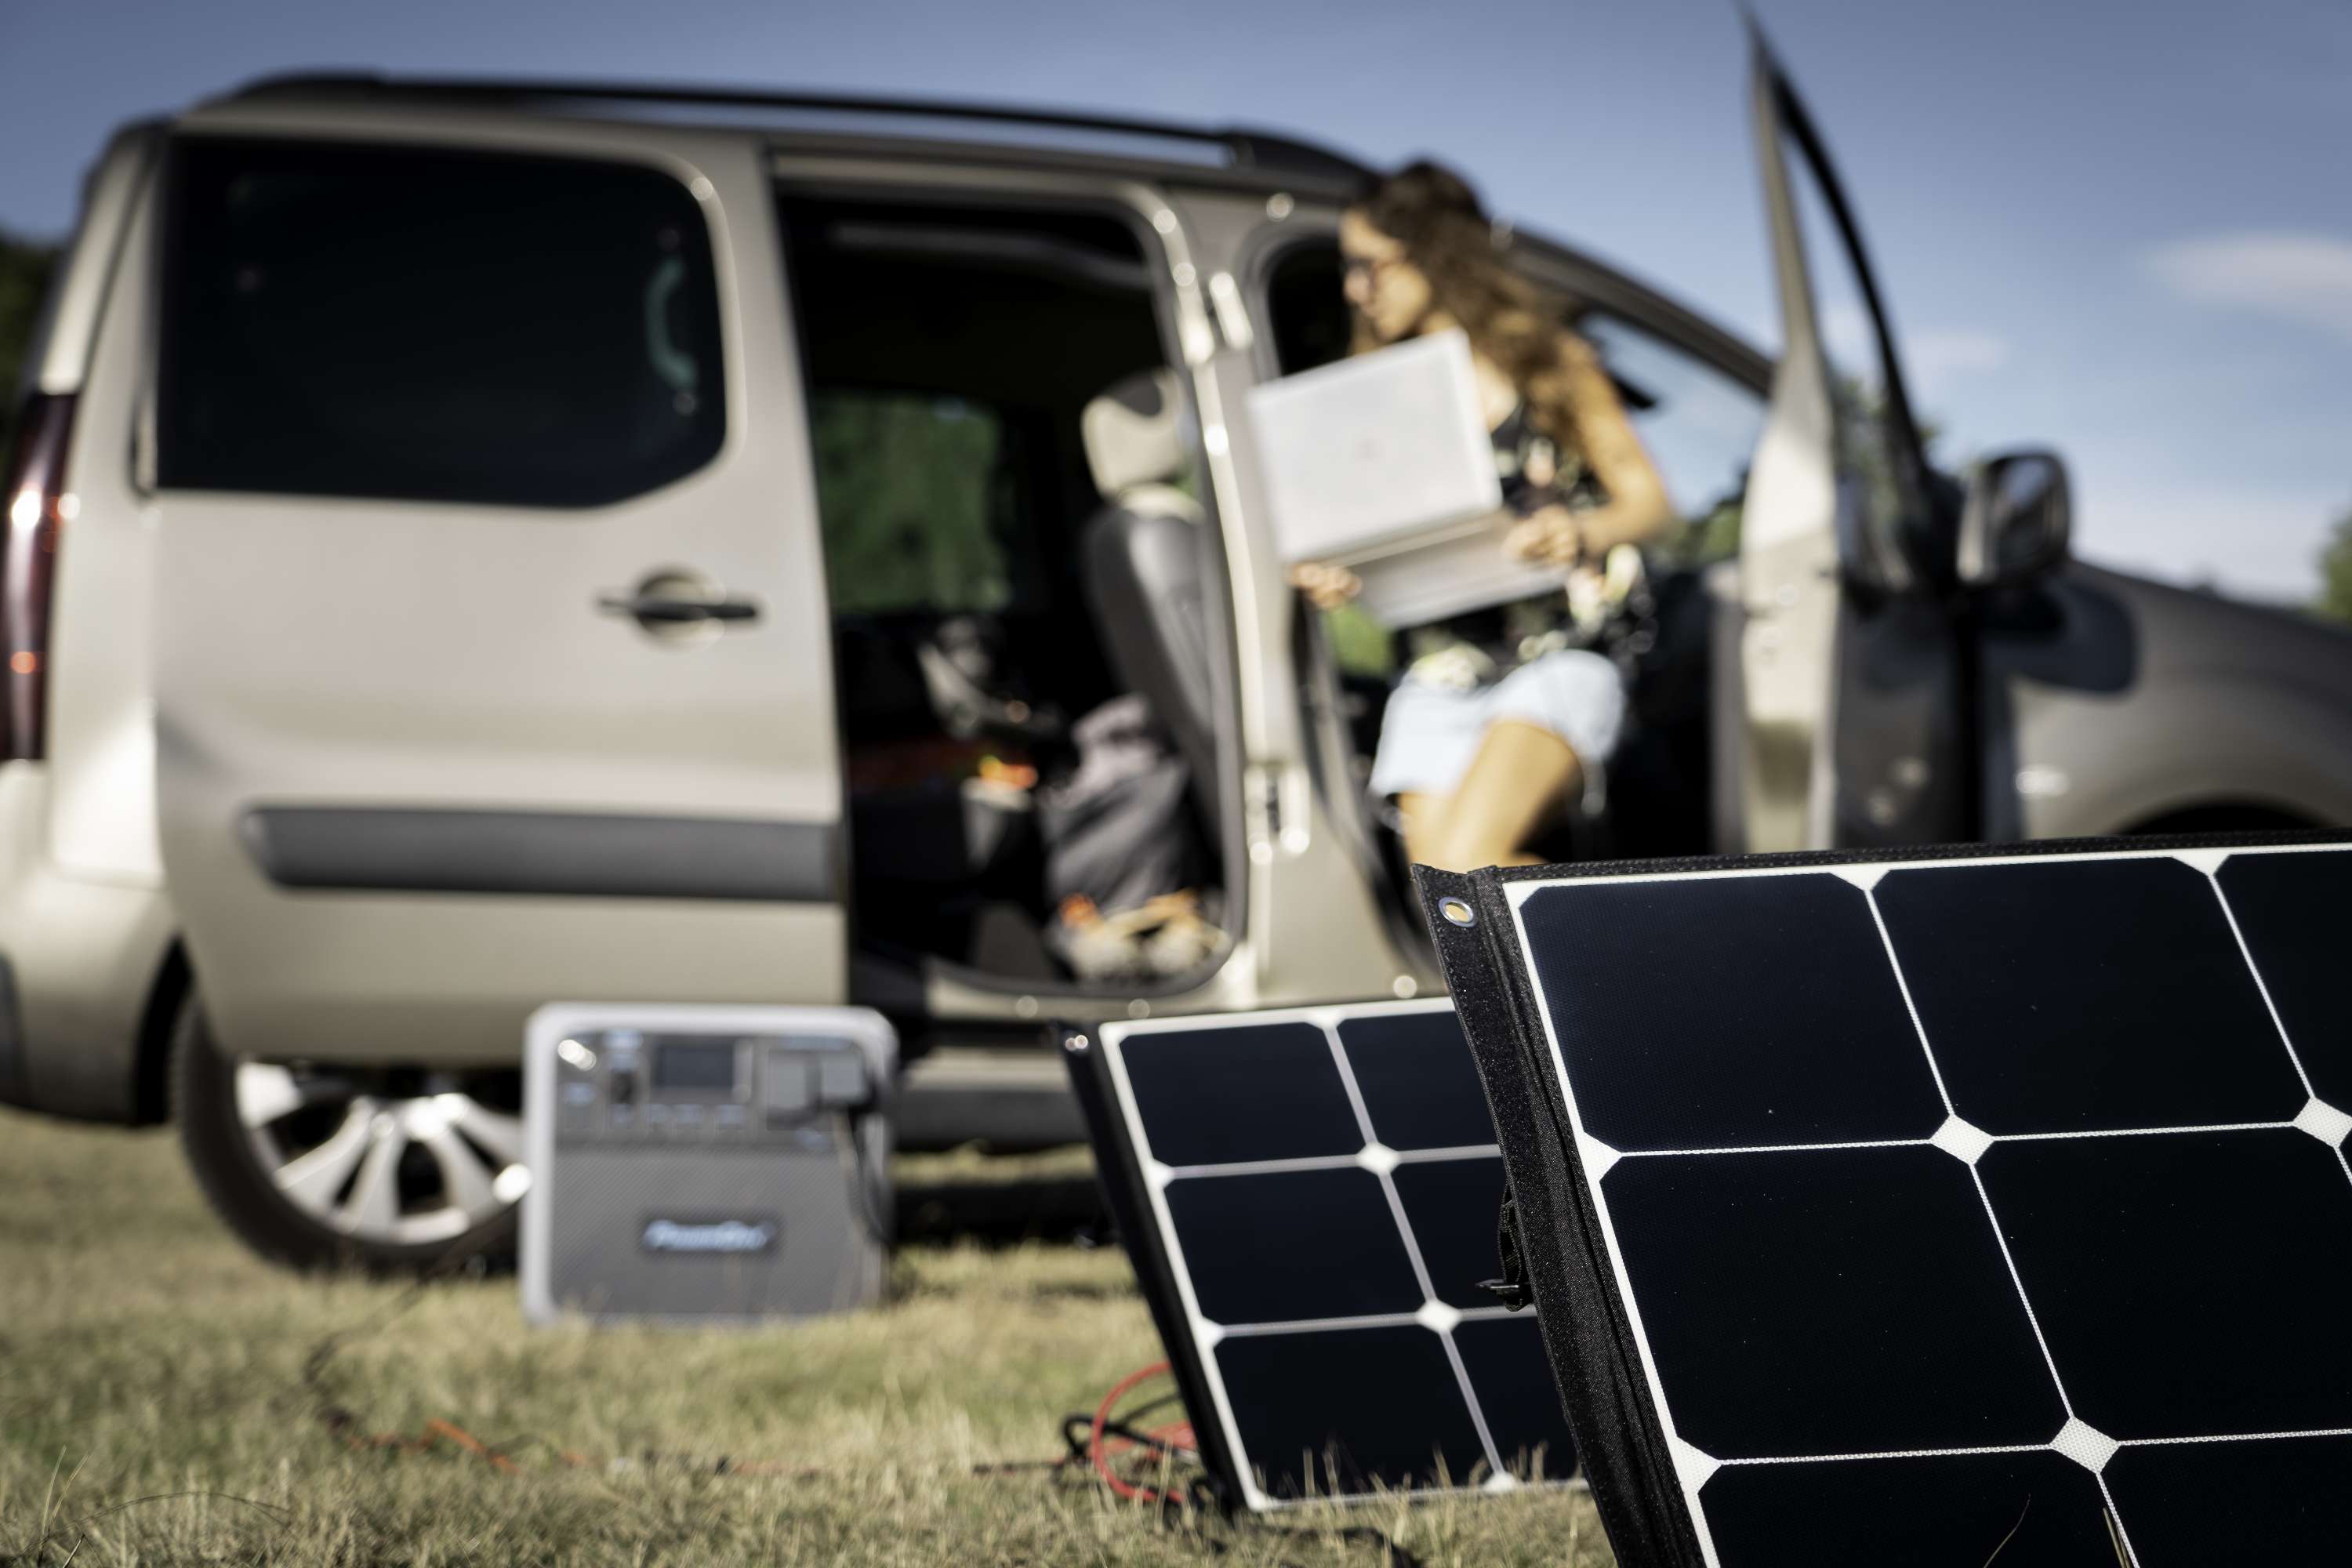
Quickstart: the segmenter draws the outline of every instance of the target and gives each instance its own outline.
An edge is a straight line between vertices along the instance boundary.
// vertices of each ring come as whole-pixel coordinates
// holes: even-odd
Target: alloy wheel
[[[259,1168],[289,1204],[317,1223],[364,1244],[411,1247],[456,1240],[518,1202],[529,1184],[520,1116],[498,1104],[495,1084],[468,1084],[457,1074],[364,1072],[238,1058],[234,1071],[237,1119]]]

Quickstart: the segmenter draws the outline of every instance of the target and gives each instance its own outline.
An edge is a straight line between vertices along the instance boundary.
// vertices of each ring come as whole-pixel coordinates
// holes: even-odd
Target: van
[[[890,1016],[907,1041],[906,1142],[1045,1144],[1078,1132],[1039,1025],[1431,994],[1441,985],[1391,825],[1363,788],[1392,645],[1303,609],[1269,544],[1249,390],[1347,352],[1336,223],[1366,172],[1343,155],[1273,134],[951,104],[576,84],[313,77],[265,81],[115,136],[97,163],[29,363],[0,561],[0,1100],[66,1116],[177,1125],[198,1178],[231,1226],[273,1258],[399,1268],[502,1237],[524,1186],[515,1088],[523,1019],[549,1000],[864,1005]],[[1930,464],[1854,219],[1801,102],[1759,43],[1754,114],[1784,347],[1777,359],[1591,257],[1522,232],[1507,247],[1601,352],[1685,523],[1658,549],[1628,661],[1635,729],[1606,784],[1560,821],[1553,854],[1631,857],[2352,822],[2352,638],[2317,624],[2073,562],[2065,471],[2048,452],[2007,453],[1951,479]],[[1038,870],[1040,782],[1086,715],[1139,694],[1172,741],[1202,940],[1162,973],[1087,979],[1055,949]],[[1155,372],[1175,399],[1177,528],[1122,529],[1087,458],[1087,408]]]

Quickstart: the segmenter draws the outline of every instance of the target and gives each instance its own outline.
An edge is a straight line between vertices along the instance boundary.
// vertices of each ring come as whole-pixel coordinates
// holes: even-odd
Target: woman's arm
[[[1511,532],[1506,544],[1515,554],[1564,564],[1603,555],[1617,543],[1643,542],[1659,534],[1673,520],[1672,507],[1660,477],[1633,426],[1613,383],[1590,344],[1571,332],[1564,337],[1560,369],[1576,424],[1576,435],[1585,460],[1608,499],[1601,507],[1575,513],[1563,507],[1548,507]]]

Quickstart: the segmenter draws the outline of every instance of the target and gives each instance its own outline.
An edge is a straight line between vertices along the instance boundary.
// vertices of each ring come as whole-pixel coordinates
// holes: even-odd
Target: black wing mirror
[[[1982,462],[1970,480],[1962,514],[1958,548],[1958,567],[1961,582],[1971,587],[1996,587],[2020,584],[2046,573],[2067,559],[2071,532],[2071,491],[2065,465],[2053,452],[2027,450],[1996,456]]]

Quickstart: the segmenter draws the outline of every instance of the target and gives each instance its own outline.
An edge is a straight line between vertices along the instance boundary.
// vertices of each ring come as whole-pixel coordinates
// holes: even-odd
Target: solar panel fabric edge
[[[1628,1568],[1705,1568],[1706,1560],[1686,1512],[1663,1426],[1599,1237],[1598,1220],[1568,1127],[1567,1109],[1542,1052],[1544,1037],[1507,900],[1494,871],[1465,875],[1417,865],[1412,871],[1449,989],[1494,1113],[1530,1297],[1585,1478],[1618,1560]]]
[[[1618,1205],[1586,1173],[1573,1128],[1587,1124],[1569,1109],[1537,973],[1523,944],[1522,906],[1538,889],[1517,886],[1612,880],[1711,880],[1706,872],[1746,879],[1757,874],[1871,868],[1843,875],[1875,912],[1871,892],[1879,878],[1942,862],[2027,863],[2057,857],[2111,861],[2178,860],[2216,880],[2232,852],[2352,848],[2352,838],[2341,833],[2312,833],[2209,836],[1725,858],[1692,861],[1524,868],[1460,878],[1415,869],[1445,971],[1461,1010],[1465,1029],[1492,1095],[1510,1181],[1524,1207],[1530,1190],[1569,1184],[1547,1227],[1526,1226],[1528,1263],[1544,1329],[1584,1461],[1621,1561],[1630,1568],[1712,1563],[1715,1555],[1694,1538],[1706,1529],[1697,1493],[1715,1464],[1695,1449],[1684,1450],[1694,1462],[1690,1475],[1676,1475],[1668,1449],[1666,1404],[1643,1371],[1640,1341],[1630,1358],[1622,1335],[1603,1336],[1555,1323],[1565,1310],[1606,1320],[1612,1331],[1629,1321],[1622,1266],[1599,1210]],[[1981,1453],[1965,1463],[1989,1472],[1972,1484],[1982,1489],[1993,1469],[2019,1470],[2056,1452],[2073,1463],[2057,1467],[2078,1481],[2073,1464],[2096,1478],[2105,1459],[2068,1447],[2069,1434],[2081,1427],[2098,1447],[2108,1440],[2074,1419],[2070,1408],[2064,1432],[2013,1450],[1936,1449],[1943,1453]],[[2084,1534],[2074,1546],[2105,1561],[2111,1531],[2128,1529],[2110,1520],[2102,1529]],[[2263,969],[2232,912],[2228,927],[2261,989]],[[1873,914],[1899,985],[1904,967],[1884,916]],[[1612,1408],[1606,1396],[1620,1383],[1641,1388],[1649,1397]],[[1542,1118],[1505,1114],[1506,1094],[1542,1108]],[[1965,1488],[1954,1493],[1949,1471],[1936,1479],[1957,1505],[1984,1500]],[[2012,1127],[2008,1137],[2101,1137],[2100,1131],[2021,1132]],[[1973,1166],[1974,1152],[1943,1146],[1948,1125],[1928,1142]],[[2031,1317],[2032,1298],[2011,1263],[2011,1278]],[[2095,1481],[2087,1516],[2096,1523],[2103,1488]],[[1906,990],[1903,1005],[1912,1010],[1912,1032],[1927,1030]],[[1663,1534],[1652,1528],[1663,1500],[1670,1527]],[[2265,989],[2263,998],[2283,1035],[2277,1006]],[[1598,1171],[1611,1170],[1616,1151],[1603,1150]],[[1954,1091],[1935,1085],[1949,1112]],[[1952,1122],[1972,1137],[1983,1136],[1956,1116]],[[1621,1538],[1621,1521],[1642,1533]],[[1937,1054],[1919,1034],[1931,1063]],[[2352,1172],[2340,1149],[2335,1163]],[[2326,1142],[2326,1131],[2303,1127]],[[1581,1272],[1583,1289],[1568,1288]],[[2256,1121],[2252,1129],[2284,1125]],[[1599,1429],[1614,1418],[1616,1433]]]

